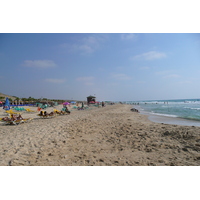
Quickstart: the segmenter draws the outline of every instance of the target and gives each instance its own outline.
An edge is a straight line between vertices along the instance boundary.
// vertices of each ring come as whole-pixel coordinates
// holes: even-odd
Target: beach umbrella
[[[95,102],[94,101],[90,101],[89,103],[94,104]]]
[[[0,104],[4,103],[0,101]]]
[[[75,101],[71,101],[70,103],[75,104],[76,102]]]
[[[70,103],[68,102],[64,102],[63,105],[70,105]]]
[[[10,110],[10,103],[8,97],[6,97],[6,100],[4,106],[5,111],[6,110]]]

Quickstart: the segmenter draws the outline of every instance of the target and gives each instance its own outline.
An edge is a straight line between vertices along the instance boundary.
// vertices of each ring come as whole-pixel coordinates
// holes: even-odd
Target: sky
[[[200,34],[194,33],[89,33],[0,33],[0,92],[6,94],[24,98],[32,97],[37,98],[60,99],[86,100],[86,96],[93,95],[100,101],[128,101],[151,100],[179,99],[190,98],[200,98],[199,88],[200,66]]]

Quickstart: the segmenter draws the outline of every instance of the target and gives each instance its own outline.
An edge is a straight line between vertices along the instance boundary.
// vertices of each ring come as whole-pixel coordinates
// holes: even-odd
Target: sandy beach
[[[44,119],[37,116],[38,112],[32,113],[22,112],[22,117],[27,118],[33,118],[32,122],[16,125],[4,125],[0,121],[0,165],[3,166],[200,166],[200,127],[194,126],[187,126],[173,125],[161,123],[157,123],[149,121],[147,116],[131,111],[132,105],[117,104],[115,105],[108,105],[103,108],[94,108],[80,111],[73,109],[70,115],[58,116],[54,118]],[[0,112],[1,118],[6,116],[5,112],[1,107]],[[50,112],[54,109],[49,107],[46,111]],[[36,107],[30,107],[31,109],[36,111]],[[61,109],[62,105],[55,108]]]

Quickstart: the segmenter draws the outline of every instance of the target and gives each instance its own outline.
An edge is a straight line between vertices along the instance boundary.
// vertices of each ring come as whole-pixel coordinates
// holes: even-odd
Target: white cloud
[[[76,78],[76,81],[80,81],[81,82],[85,85],[94,85],[94,82],[95,78],[91,76],[89,77],[80,77]]]
[[[79,77],[75,80],[80,81],[93,81],[94,79],[94,77],[90,76],[92,77]]]
[[[65,81],[65,79],[45,79],[46,82],[57,83],[64,83]]]
[[[166,54],[161,52],[151,51],[149,51],[149,52],[137,55],[132,57],[133,60],[154,60],[164,58],[166,57]]]
[[[90,54],[94,52],[100,48],[103,42],[105,42],[107,39],[108,38],[104,35],[94,35],[96,34],[82,38],[82,39],[77,41],[76,43],[72,44],[65,43],[60,45],[62,47],[65,49],[66,49],[71,52],[78,51],[82,54]]]
[[[140,67],[141,70],[146,70],[150,69],[150,67]]]
[[[52,68],[58,66],[53,62],[55,61],[49,60],[26,60],[23,62],[23,66],[27,67],[40,68],[46,69],[47,68]]]
[[[173,73],[173,70],[166,70],[164,71],[160,71],[154,73],[157,75],[163,75],[171,73]]]
[[[130,34],[121,34],[121,39],[124,40],[136,40],[137,39],[137,35],[132,33],[128,33]]]
[[[174,70],[164,70],[166,71],[161,71],[155,72],[155,74],[163,78],[178,78],[182,76],[179,75],[174,73]]]
[[[118,80],[129,80],[132,78],[130,77],[125,74],[113,74],[112,77]]]
[[[176,74],[171,74],[163,77],[164,78],[179,78],[181,76]]]
[[[186,84],[191,84],[193,82],[191,81],[181,81],[177,83],[182,85],[183,83],[183,85]]]

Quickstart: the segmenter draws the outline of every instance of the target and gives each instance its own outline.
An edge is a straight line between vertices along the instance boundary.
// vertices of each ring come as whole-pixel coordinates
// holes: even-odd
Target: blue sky
[[[137,34],[131,33],[109,33],[101,34],[94,33],[90,34],[82,33],[23,33],[13,33],[9,34],[3,33],[0,36],[0,92],[20,97],[26,97],[58,99],[68,99],[85,100],[88,95],[95,95],[98,100],[124,101],[166,99],[196,98],[200,98],[199,89],[200,65],[200,34],[178,33],[155,33],[157,34],[149,33]]]

